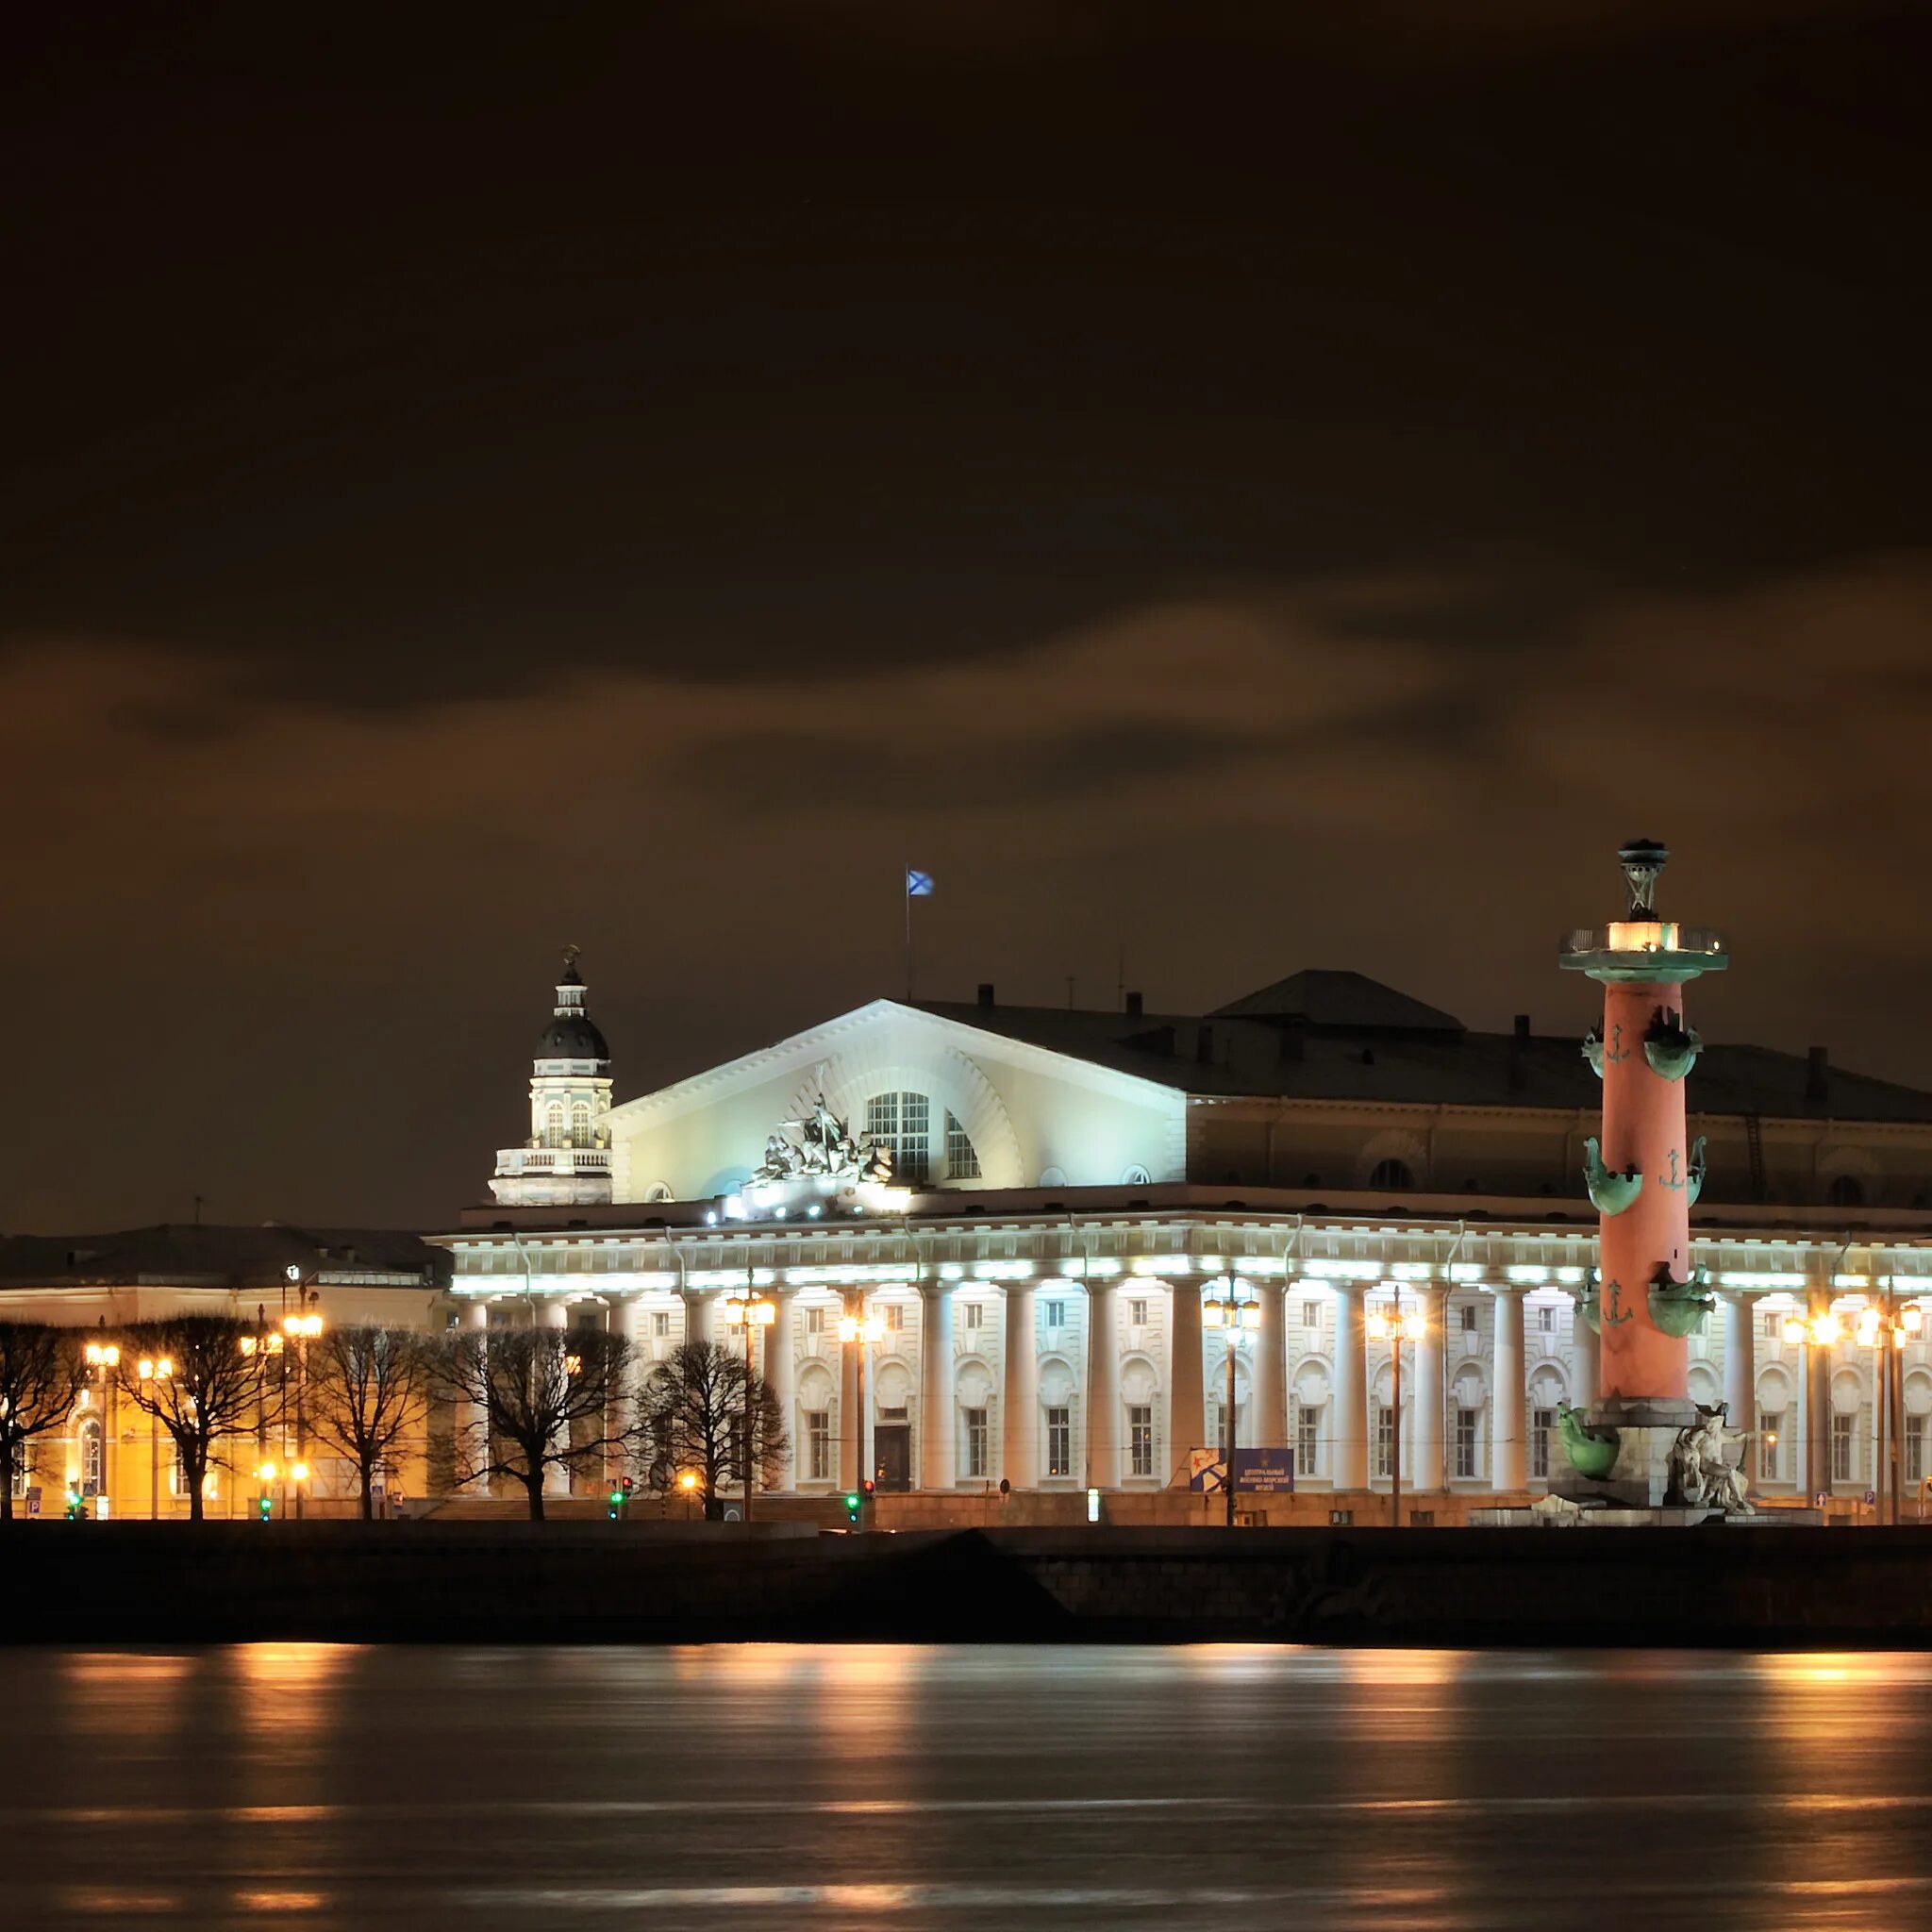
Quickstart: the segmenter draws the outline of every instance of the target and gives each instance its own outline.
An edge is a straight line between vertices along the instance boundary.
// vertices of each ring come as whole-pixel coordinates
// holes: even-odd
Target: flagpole
[[[902,891],[905,912],[905,966],[906,1004],[911,1005],[913,992],[911,881],[911,868],[908,861],[902,868]]]

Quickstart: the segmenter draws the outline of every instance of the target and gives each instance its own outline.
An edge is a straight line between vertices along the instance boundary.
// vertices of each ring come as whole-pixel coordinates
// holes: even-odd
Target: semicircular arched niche
[[[984,1408],[990,1404],[994,1386],[991,1372],[984,1362],[969,1358],[961,1363],[957,1371],[956,1383],[958,1404],[963,1408]]]
[[[825,1098],[834,1110],[857,1131],[864,1126],[866,1103],[876,1094],[892,1091],[923,1092],[960,1123],[978,1158],[982,1186],[1016,1189],[1025,1183],[1018,1138],[1002,1100],[978,1066],[958,1050],[942,1045],[928,1056],[908,1057],[905,1039],[883,1032],[841,1051],[825,1068]],[[808,1112],[820,1090],[814,1074],[795,1089],[791,1106],[794,1119]],[[935,1117],[929,1126],[936,1149],[943,1145],[944,1120]]]

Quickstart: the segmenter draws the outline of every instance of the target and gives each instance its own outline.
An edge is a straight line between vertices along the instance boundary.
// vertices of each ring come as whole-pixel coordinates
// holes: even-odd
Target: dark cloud
[[[905,859],[940,874],[919,924],[923,987],[1110,999],[1122,971],[1158,1006],[1211,1005],[1307,963],[1371,971],[1482,1024],[1577,1019],[1550,936],[1606,907],[1610,846],[1640,830],[1674,842],[1673,904],[1736,930],[1738,969],[1707,994],[1712,1037],[1828,1042],[1850,1062],[1924,1081],[1922,760],[1932,710],[1922,356],[1924,10],[1872,3],[1533,6],[1526,0],[1384,0],[1353,8],[852,5],[398,10],[380,28],[302,7],[32,8],[11,22],[0,154],[8,179],[8,441],[0,464],[0,750],[16,801],[0,989],[18,1022],[2,1225],[81,1224],[185,1212],[432,1220],[479,1192],[491,1148],[512,1138],[555,946],[579,940],[630,1092],[897,986]]]

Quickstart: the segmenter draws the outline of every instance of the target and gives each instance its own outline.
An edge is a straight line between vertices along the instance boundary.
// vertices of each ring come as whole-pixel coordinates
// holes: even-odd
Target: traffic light
[[[849,1525],[855,1527],[859,1524],[861,1509],[861,1495],[856,1492],[849,1492],[844,1496],[844,1501]]]
[[[66,1520],[73,1521],[85,1519],[87,1513],[82,1496],[77,1490],[70,1490],[66,1495]]]
[[[612,1490],[608,1498],[607,1514],[609,1520],[618,1520],[626,1498],[626,1490],[623,1486]]]
[[[271,1520],[273,1509],[273,1500],[271,1496],[264,1494],[258,1498],[258,1521],[267,1522]]]

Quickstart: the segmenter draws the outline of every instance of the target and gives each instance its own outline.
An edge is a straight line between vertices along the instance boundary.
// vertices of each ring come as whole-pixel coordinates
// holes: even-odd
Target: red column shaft
[[[1645,1177],[1641,1194],[1624,1212],[1600,1219],[1601,1397],[1634,1399],[1686,1398],[1688,1391],[1688,1341],[1661,1333],[1651,1321],[1647,1293],[1663,1267],[1679,1282],[1689,1275],[1688,1158],[1684,1081],[1666,1080],[1651,1070],[1643,1051],[1643,1040],[1659,1008],[1682,1024],[1682,988],[1676,985],[1612,981],[1606,985],[1604,1037],[1603,1159],[1615,1172],[1636,1167]]]

